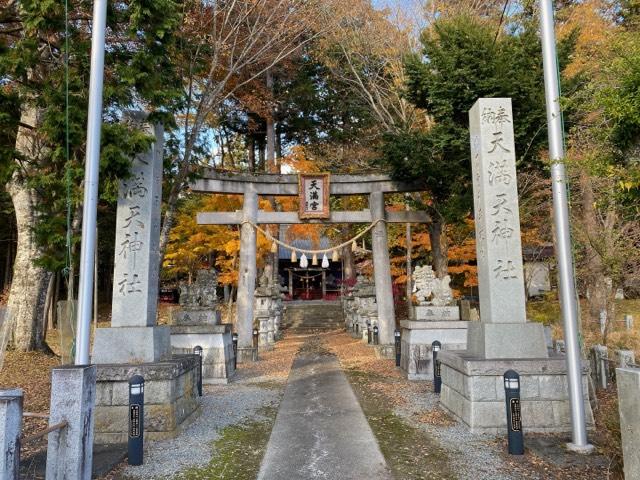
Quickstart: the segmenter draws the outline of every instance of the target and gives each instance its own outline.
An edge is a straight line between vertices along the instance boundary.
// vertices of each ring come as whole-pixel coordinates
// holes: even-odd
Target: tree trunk
[[[32,230],[36,222],[36,214],[35,207],[37,200],[34,192],[27,187],[18,177],[16,173],[6,187],[14,206],[16,217],[17,241],[13,280],[11,286],[8,303],[8,310],[14,321],[11,344],[17,350],[22,351],[41,350],[46,348],[44,342],[44,312],[47,289],[52,274],[42,267],[36,265],[34,261],[40,257],[41,251],[33,236]]]
[[[257,167],[258,171],[262,172],[266,172],[266,143],[264,137],[258,141],[258,163]]]
[[[584,242],[585,254],[585,267],[586,273],[584,277],[588,308],[588,321],[594,325],[599,325],[601,312],[605,311],[611,320],[611,311],[609,299],[612,295],[611,281],[607,278],[602,256],[593,245],[600,243],[603,227],[598,221],[597,214],[594,206],[595,202],[595,196],[591,180],[587,171],[581,171],[580,176],[580,187],[582,195],[582,227],[587,237]],[[606,344],[607,330],[603,335],[603,343]]]
[[[10,230],[9,232],[8,243],[6,253],[3,286],[3,290],[9,288],[11,281],[11,271],[13,260],[13,249],[14,227],[12,220],[9,225]]]
[[[412,266],[412,231],[411,224],[407,222],[406,227],[406,272],[407,277],[406,282],[406,300],[408,311],[411,311],[411,307],[413,306],[412,297],[413,297]],[[408,204],[406,209],[408,211]]]
[[[282,134],[279,122],[276,127],[275,147],[276,153],[276,173],[281,173],[281,159],[283,155],[282,146],[282,140],[281,136]]]
[[[437,278],[442,278],[448,274],[448,242],[446,232],[446,221],[437,213],[432,216],[432,221],[428,225],[428,230],[431,244],[432,262],[433,268]]]
[[[248,141],[248,157],[249,169],[251,173],[256,173],[256,168],[255,145],[255,140],[253,136],[249,134]]]
[[[356,276],[355,264],[350,244],[342,249],[343,269],[343,277],[345,281],[351,281],[355,280]]]

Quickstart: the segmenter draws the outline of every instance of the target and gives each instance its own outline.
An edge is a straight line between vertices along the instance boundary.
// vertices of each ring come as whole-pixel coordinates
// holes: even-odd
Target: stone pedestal
[[[171,325],[171,337],[172,353],[177,354],[192,354],[195,346],[200,346],[203,350],[203,384],[226,384],[235,373],[231,325],[223,324],[221,325]]]
[[[539,323],[498,323],[470,322],[468,334],[468,349],[470,354],[480,358],[498,359],[513,358],[525,359],[530,358],[538,359],[548,357],[543,325]]]
[[[172,325],[217,325],[221,323],[221,315],[220,311],[213,308],[209,308],[203,309],[178,310],[172,313]]]
[[[256,348],[252,347],[242,347],[238,346],[237,353],[237,360],[238,364],[244,363],[255,362],[258,358],[258,353]]]
[[[139,363],[149,363],[169,360],[171,355],[169,326],[154,326],[152,327],[120,327],[100,328],[96,329],[92,359],[93,363],[99,364],[114,363],[132,364]]]
[[[465,350],[467,341],[467,330],[470,322],[462,321],[401,321],[402,334],[401,339],[401,368],[409,380],[433,380],[433,361],[432,342],[437,341],[441,342],[443,350]]]
[[[527,432],[571,432],[571,426],[565,356],[556,356],[540,359],[517,359],[489,360],[476,358],[465,352],[442,351],[437,355],[441,365],[442,386],[441,405],[450,413],[470,427],[475,432],[496,434],[507,432],[503,373],[510,369],[517,371],[520,376],[523,429]],[[585,392],[584,401],[588,428],[594,428],[594,421],[588,396]],[[583,391],[587,392],[588,370],[586,364],[583,368]]]
[[[412,320],[421,321],[456,321],[461,319],[460,310],[459,306],[443,306],[419,305],[414,307],[412,313]]]
[[[97,372],[95,425],[95,443],[127,443],[129,412],[128,406],[129,392],[128,381],[134,375],[141,375],[145,380],[145,406],[144,411],[145,439],[155,440],[175,437],[194,417],[199,407],[197,387],[197,380],[199,360],[196,355],[178,355],[167,361],[162,362],[132,365],[112,364],[98,365]]]

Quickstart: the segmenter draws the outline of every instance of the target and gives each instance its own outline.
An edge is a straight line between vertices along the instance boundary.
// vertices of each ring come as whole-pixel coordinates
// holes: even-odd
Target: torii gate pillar
[[[257,272],[256,262],[257,248],[256,231],[250,223],[242,223],[240,234],[240,252],[238,278],[236,328],[238,335],[238,362],[244,362],[253,360],[253,342],[252,335],[254,311],[254,295]],[[255,226],[258,216],[258,195],[254,189],[248,187],[243,196],[242,222],[252,222]]]
[[[386,221],[379,222],[373,227],[372,236],[372,243],[375,284],[378,314],[379,340],[381,345],[392,345],[394,341],[395,317],[392,283],[388,246],[387,228]],[[370,193],[369,205],[373,221],[386,220],[384,193],[381,191]]]

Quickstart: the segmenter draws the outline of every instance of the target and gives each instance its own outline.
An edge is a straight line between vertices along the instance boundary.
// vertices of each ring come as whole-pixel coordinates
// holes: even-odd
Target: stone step
[[[294,331],[331,330],[342,328],[344,321],[342,309],[340,302],[315,302],[293,302],[286,304],[286,311],[283,319],[282,328]]]

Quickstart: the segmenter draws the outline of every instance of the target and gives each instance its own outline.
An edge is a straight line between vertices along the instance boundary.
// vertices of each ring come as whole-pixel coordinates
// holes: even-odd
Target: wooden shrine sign
[[[317,174],[299,174],[299,187],[298,191],[299,197],[299,219],[326,219],[330,218],[330,209],[329,205],[330,187],[329,183],[330,173],[319,173]]]

